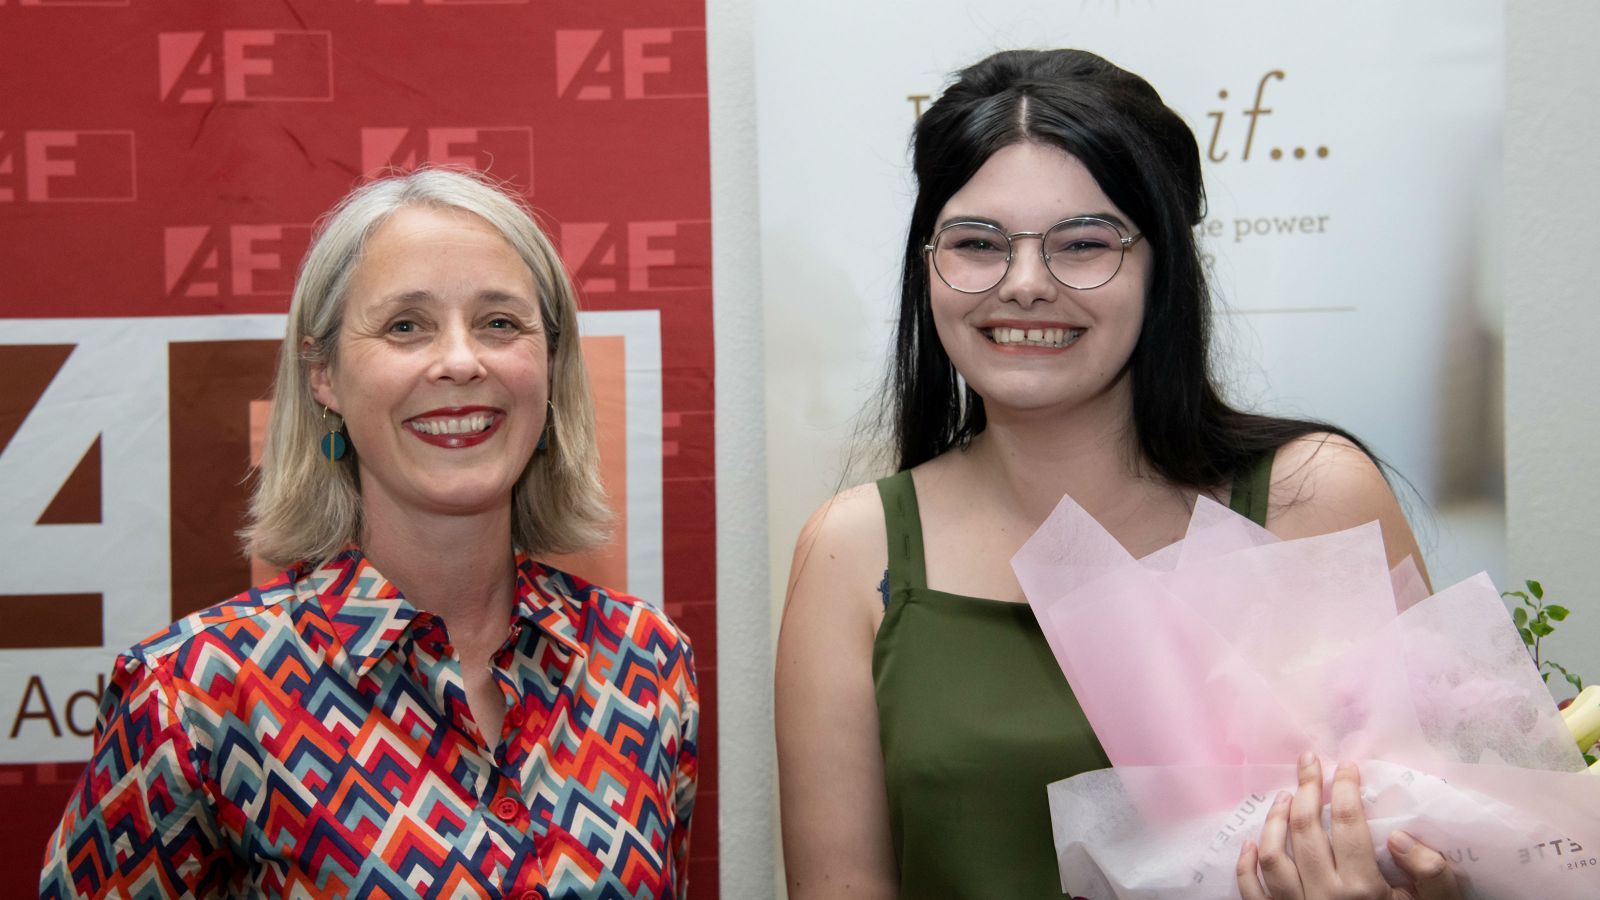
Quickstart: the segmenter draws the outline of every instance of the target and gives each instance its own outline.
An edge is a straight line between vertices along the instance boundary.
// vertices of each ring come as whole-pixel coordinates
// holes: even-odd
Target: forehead
[[[451,207],[408,205],[395,210],[374,229],[366,241],[364,255],[371,256],[394,251],[406,252],[452,245],[473,248],[503,248],[514,255],[515,251],[502,235],[487,221],[471,212]]]
[[[443,296],[489,292],[534,297],[534,275],[515,248],[489,222],[464,210],[423,206],[408,206],[396,211],[371,234],[363,248],[352,282],[352,296],[380,299],[396,291],[423,292]]]
[[[948,200],[939,216],[940,223],[952,217],[969,216],[994,220],[1011,229],[1041,230],[1065,218],[1084,215],[1109,215],[1125,219],[1079,159],[1052,145],[1030,142],[1007,145],[990,156],[969,181]]]

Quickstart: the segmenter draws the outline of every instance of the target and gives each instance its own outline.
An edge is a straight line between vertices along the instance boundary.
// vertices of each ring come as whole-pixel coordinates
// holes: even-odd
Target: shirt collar
[[[307,566],[295,586],[302,599],[319,604],[332,628],[334,643],[342,645],[359,675],[365,674],[424,613],[409,603],[400,592],[358,549],[350,546],[314,569]],[[580,656],[587,654],[579,638],[577,622],[581,607],[570,578],[519,553],[516,558],[516,603],[511,624],[526,623],[542,630],[559,645]]]
[[[580,637],[578,623],[581,618],[583,603],[569,575],[532,560],[520,552],[517,556],[517,591],[518,599],[515,617],[543,630],[560,645],[580,656],[586,655],[586,648]]]

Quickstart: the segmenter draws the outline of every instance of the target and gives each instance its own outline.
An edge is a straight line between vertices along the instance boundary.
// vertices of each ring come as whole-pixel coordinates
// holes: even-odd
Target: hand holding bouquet
[[[1428,598],[1414,566],[1389,572],[1378,526],[1286,542],[1216,504],[1200,499],[1184,541],[1136,561],[1069,497],[1013,559],[1013,566],[1057,659],[1116,769],[1079,775],[1048,789],[1064,889],[1092,900],[1127,897],[1235,898],[1234,865],[1243,842],[1259,836],[1273,797],[1296,786],[1297,759],[1308,750],[1327,763],[1355,762],[1380,867],[1393,867],[1384,844],[1391,832],[1402,829],[1448,857],[1467,897],[1600,897],[1600,780],[1587,773],[1570,731],[1532,665],[1493,585],[1482,574]]]

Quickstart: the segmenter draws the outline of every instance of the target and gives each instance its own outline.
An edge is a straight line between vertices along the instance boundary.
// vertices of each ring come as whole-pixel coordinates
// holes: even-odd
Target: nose
[[[483,349],[469,327],[459,323],[443,328],[437,337],[430,375],[435,379],[465,384],[484,378],[486,371],[481,354]]]
[[[1036,302],[1048,302],[1053,301],[1058,283],[1051,274],[1042,255],[1042,239],[1034,235],[1012,236],[1012,258],[1007,271],[998,287],[999,297],[1002,301],[1013,302],[1024,308],[1030,307]]]

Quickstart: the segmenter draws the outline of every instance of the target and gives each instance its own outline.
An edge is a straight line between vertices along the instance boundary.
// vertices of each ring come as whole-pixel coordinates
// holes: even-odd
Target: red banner
[[[0,894],[30,893],[40,854],[88,751],[96,698],[112,655],[170,620],[243,589],[253,573],[235,543],[288,294],[315,219],[366,175],[430,162],[480,168],[525,193],[561,249],[578,286],[600,414],[604,471],[623,526],[616,547],[563,565],[661,604],[695,641],[703,701],[700,789],[690,865],[695,897],[717,897],[717,767],[712,306],[704,8],[698,0],[561,4],[505,0],[348,0],[302,4],[171,0],[0,0],[0,368],[0,607],[8,626],[0,641],[0,816]]]

